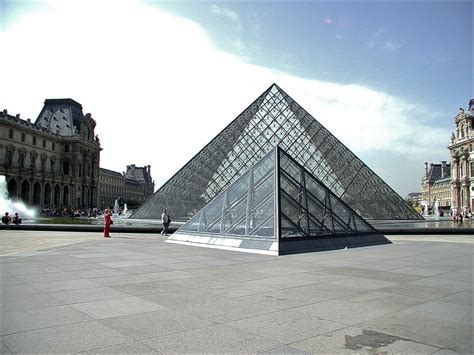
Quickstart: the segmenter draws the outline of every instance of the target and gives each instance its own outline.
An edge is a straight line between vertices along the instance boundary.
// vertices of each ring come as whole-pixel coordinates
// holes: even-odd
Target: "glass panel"
[[[363,221],[360,218],[356,217],[355,218],[355,223],[357,230],[358,233],[362,233],[373,232],[373,228]]]
[[[269,194],[274,194],[275,184],[273,173],[269,175],[267,179],[260,183],[254,192],[253,197],[254,204],[259,203],[265,199]]]
[[[287,230],[284,233],[282,228],[282,236],[304,236],[304,229],[307,222],[305,217],[305,213],[295,205],[295,203],[290,200],[289,197],[282,193],[281,198],[281,222],[292,222],[286,226]]]
[[[317,200],[321,201],[325,201],[327,190],[319,183],[306,173],[306,188]]]
[[[236,227],[237,223],[241,223],[241,219],[245,218],[246,212],[247,202],[247,198],[245,198],[240,200],[240,202],[229,208],[224,212],[224,221],[223,226],[222,233],[229,233],[231,229]],[[245,226],[245,220],[244,222],[244,228]],[[245,195],[247,195],[247,191]]]
[[[271,237],[275,238],[274,223],[274,216],[272,215],[265,224],[261,226],[258,230],[256,229],[252,234],[258,237]]]
[[[212,203],[204,210],[202,211],[202,215],[200,231],[220,231],[220,223],[222,216],[222,212],[224,199],[224,195],[221,195]]]
[[[299,177],[301,169],[295,164],[285,155],[281,154],[280,157],[280,166],[284,171],[288,173],[289,177],[290,176],[297,180],[295,181],[300,181]]]
[[[272,221],[274,217],[274,202],[275,204],[273,193],[264,203],[251,209],[249,216],[249,234],[252,235],[261,228],[261,226],[267,222],[271,217]],[[256,233],[260,236],[262,234]]]
[[[180,228],[183,231],[195,231],[197,232],[199,228],[199,222],[201,215],[201,213],[197,213],[193,218]]]

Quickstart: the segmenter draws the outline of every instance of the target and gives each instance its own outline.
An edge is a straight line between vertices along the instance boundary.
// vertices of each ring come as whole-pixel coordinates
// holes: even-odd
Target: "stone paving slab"
[[[115,233],[111,239],[103,239],[100,233],[86,233],[0,230],[2,320],[1,353],[228,353],[302,354],[323,353],[372,353],[472,354],[473,285],[474,235],[390,236],[393,244],[381,246],[274,257],[164,243],[164,236],[151,234]]]
[[[30,330],[45,328],[47,327],[74,323],[91,320],[92,318],[81,312],[69,306],[55,306],[53,307],[49,307],[17,311],[4,311],[2,315],[2,335],[18,333]]]

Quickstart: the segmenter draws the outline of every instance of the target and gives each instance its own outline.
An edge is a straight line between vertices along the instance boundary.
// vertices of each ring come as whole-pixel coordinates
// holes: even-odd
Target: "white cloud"
[[[375,33],[371,35],[367,43],[369,48],[373,48],[380,49],[387,52],[398,52],[402,45],[400,41],[392,38],[391,39],[386,29],[378,29]]]
[[[213,4],[214,5],[211,5],[211,12],[217,15],[222,16],[234,23],[239,24],[239,16],[236,12],[224,7]]]
[[[0,34],[0,41],[7,54],[2,57],[4,71],[0,90],[1,104],[11,112],[35,119],[45,99],[69,97],[79,101],[97,122],[97,131],[104,149],[101,154],[101,166],[118,171],[124,170],[127,164],[152,165],[152,173],[158,187],[171,176],[267,88],[275,82],[357,154],[379,153],[380,159],[403,159],[422,162],[426,161],[443,159],[448,153],[444,149],[450,134],[430,125],[423,119],[427,112],[419,107],[387,94],[356,85],[344,85],[300,78],[268,68],[247,63],[238,57],[221,52],[213,46],[206,31],[195,22],[169,14],[138,2],[126,1],[74,2],[50,1],[51,9],[25,16]],[[395,182],[395,189],[410,184],[418,186],[422,175]],[[377,171],[383,178],[385,172]]]

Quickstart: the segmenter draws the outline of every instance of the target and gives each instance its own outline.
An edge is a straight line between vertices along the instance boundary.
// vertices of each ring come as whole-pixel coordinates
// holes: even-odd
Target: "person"
[[[11,221],[11,217],[9,216],[9,212],[5,212],[5,214],[6,215],[2,216],[2,223],[5,224],[9,224]]]
[[[17,212],[16,211],[14,218],[13,216],[13,220],[12,220],[15,225],[18,225],[22,223],[22,220]]]
[[[164,211],[163,209],[162,219],[163,229],[161,232],[161,234],[167,236],[168,234],[168,228],[170,224],[171,220],[168,214],[167,213],[166,208]]]
[[[112,214],[110,210],[110,209],[107,208],[104,213],[103,215],[104,217],[104,237],[106,238],[110,238],[110,225],[113,223],[111,218]]]

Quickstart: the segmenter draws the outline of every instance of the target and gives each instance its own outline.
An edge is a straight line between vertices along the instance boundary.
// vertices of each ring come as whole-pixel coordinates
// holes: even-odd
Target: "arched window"
[[[50,207],[51,203],[51,187],[49,183],[46,183],[44,190],[44,206],[46,207]]]
[[[33,205],[40,205],[41,201],[41,186],[39,182],[36,182],[33,187]]]
[[[27,180],[23,181],[23,182],[21,186],[21,198],[25,204],[27,204],[29,203],[30,185]]]

